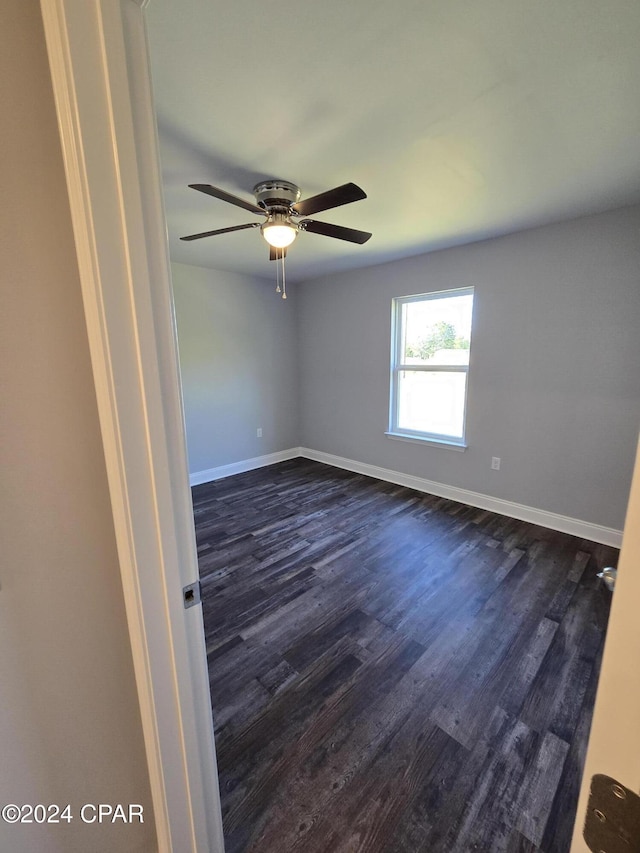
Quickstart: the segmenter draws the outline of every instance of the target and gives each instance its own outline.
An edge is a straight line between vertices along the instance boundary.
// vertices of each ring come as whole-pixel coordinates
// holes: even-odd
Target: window
[[[473,287],[393,299],[392,363],[389,435],[398,437],[424,439],[461,446],[465,444],[465,421],[472,320]]]

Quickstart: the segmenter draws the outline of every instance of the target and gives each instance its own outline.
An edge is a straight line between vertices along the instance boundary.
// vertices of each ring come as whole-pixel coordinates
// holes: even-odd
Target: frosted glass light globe
[[[266,241],[272,246],[276,248],[284,248],[292,244],[297,235],[297,227],[291,223],[286,223],[279,221],[274,221],[268,220],[261,228],[262,233]]]

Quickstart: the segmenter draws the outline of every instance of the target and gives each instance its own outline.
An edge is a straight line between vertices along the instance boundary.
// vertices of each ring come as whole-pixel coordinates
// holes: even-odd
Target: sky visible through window
[[[457,337],[470,341],[473,298],[473,294],[466,294],[407,303],[403,307],[405,314],[404,320],[405,346],[409,345],[418,346],[419,342],[430,328],[439,323],[446,323],[453,326]]]

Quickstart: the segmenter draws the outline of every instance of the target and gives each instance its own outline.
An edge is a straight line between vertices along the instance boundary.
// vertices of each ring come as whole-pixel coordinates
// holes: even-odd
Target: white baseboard
[[[340,468],[459,502],[596,542],[619,548],[622,540],[622,531],[565,516],[475,492],[345,458],[302,447],[297,449],[297,455]]]
[[[195,486],[259,468],[296,458],[302,455],[301,448],[293,448],[249,459],[189,474],[190,486]]]
[[[592,541],[619,548],[622,541],[622,531],[471,491],[334,455],[302,447],[297,447],[190,474],[190,485],[193,486],[296,458],[301,457],[417,490],[545,527]]]

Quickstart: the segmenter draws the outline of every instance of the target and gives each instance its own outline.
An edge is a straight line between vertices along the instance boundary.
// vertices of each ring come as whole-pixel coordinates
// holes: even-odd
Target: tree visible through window
[[[409,437],[428,438],[464,445],[466,400],[471,338],[473,287],[457,290],[393,299],[393,343],[390,416],[390,433]]]

